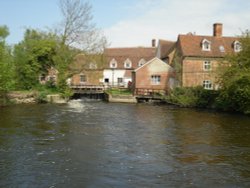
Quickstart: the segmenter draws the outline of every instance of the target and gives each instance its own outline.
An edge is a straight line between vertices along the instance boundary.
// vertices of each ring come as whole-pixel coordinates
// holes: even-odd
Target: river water
[[[218,113],[198,110],[176,108],[172,106],[145,104],[120,104],[91,101],[74,100],[65,105],[54,105],[50,104],[40,105],[18,105],[0,109],[0,187],[32,187],[87,188],[123,188],[208,187],[250,187],[250,117],[238,115]]]

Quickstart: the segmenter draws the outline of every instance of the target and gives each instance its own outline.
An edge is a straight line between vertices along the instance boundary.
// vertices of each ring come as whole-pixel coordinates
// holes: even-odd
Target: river
[[[22,105],[0,108],[0,188],[19,187],[23,188],[32,187],[84,188],[141,188],[190,187],[250,187],[250,117],[246,116],[189,109],[182,109],[171,106],[146,104],[120,104],[95,101],[74,100],[64,105],[45,104],[41,105]]]

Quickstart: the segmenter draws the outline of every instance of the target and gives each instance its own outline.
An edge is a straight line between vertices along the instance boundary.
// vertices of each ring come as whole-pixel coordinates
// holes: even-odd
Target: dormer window
[[[131,68],[132,66],[132,61],[131,63],[130,59],[126,59],[124,63],[124,67],[127,68]]]
[[[113,58],[110,62],[110,68],[117,68],[117,61],[114,59]]]
[[[242,50],[241,43],[239,41],[235,41],[233,44],[234,52],[240,52]]]
[[[138,67],[139,67],[145,64],[146,63],[145,59],[141,59],[138,63]]]
[[[224,46],[220,45],[219,48],[220,52],[225,52],[225,50]]]
[[[205,51],[210,51],[211,49],[211,42],[206,39],[203,39],[202,44],[202,50]]]

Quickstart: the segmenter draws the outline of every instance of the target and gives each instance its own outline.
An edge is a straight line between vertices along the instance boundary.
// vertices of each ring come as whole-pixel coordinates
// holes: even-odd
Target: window
[[[235,53],[236,52],[240,52],[242,50],[241,45],[242,44],[238,41],[235,41],[233,45]]]
[[[132,66],[132,61],[131,63],[130,59],[126,59],[124,63],[124,67],[127,68],[131,68]]]
[[[211,64],[211,62],[209,61],[204,61],[203,65],[203,69],[206,71],[208,71],[212,69]]]
[[[225,50],[224,46],[220,45],[219,48],[220,52],[225,52]]]
[[[206,39],[203,39],[202,44],[202,50],[205,51],[210,51],[211,49],[211,42]]]
[[[80,75],[80,83],[85,83],[86,81],[86,75]]]
[[[152,75],[151,78],[151,83],[154,85],[159,85],[161,81],[161,76],[159,75]]]
[[[117,68],[117,61],[114,59],[113,58],[110,62],[110,68]]]
[[[212,82],[209,80],[204,80],[203,83],[203,88],[206,89],[212,89]]]
[[[145,59],[141,59],[138,63],[138,67],[139,67],[145,64],[146,63]]]
[[[104,81],[105,83],[109,83],[109,78],[105,78]]]
[[[117,78],[118,84],[119,84],[123,83],[123,78]]]

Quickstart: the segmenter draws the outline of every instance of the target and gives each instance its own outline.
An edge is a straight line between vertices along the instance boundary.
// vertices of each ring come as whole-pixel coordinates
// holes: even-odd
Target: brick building
[[[134,70],[132,74],[132,88],[134,95],[151,95],[155,93],[162,94],[167,94],[171,86],[171,80],[174,76],[174,72],[172,67],[163,61],[156,57],[155,57],[140,67]]]
[[[241,49],[239,38],[235,37],[226,37],[222,35],[223,25],[219,23],[213,25],[213,36],[206,36],[191,34],[191,33],[184,35],[179,35],[176,45],[176,50],[174,58],[170,65],[173,65],[177,74],[177,77],[179,85],[185,87],[202,86],[206,89],[218,89],[219,86],[217,82],[218,70],[224,60],[226,55],[239,52]]]

